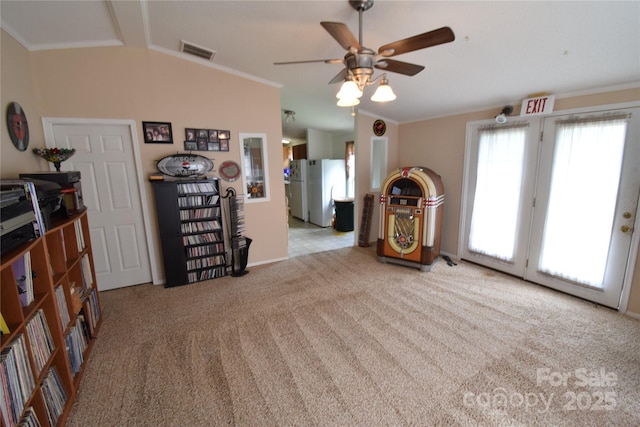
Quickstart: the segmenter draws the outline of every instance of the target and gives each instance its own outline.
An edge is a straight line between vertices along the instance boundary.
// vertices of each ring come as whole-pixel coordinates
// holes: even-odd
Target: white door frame
[[[623,282],[618,311],[623,314],[627,311],[633,277],[640,244],[640,232],[635,231],[632,235],[631,240],[631,244],[627,261],[625,275]],[[461,208],[459,220],[459,231],[457,257],[462,258],[465,239],[464,233],[467,211],[466,206],[467,190],[464,184],[467,180],[468,169],[467,160],[469,157],[470,146],[469,135],[469,125],[491,123],[491,120],[481,120],[467,123],[467,134],[465,142],[465,160],[463,176],[463,186],[461,194]],[[561,115],[605,112],[610,110],[640,107],[640,102],[634,101],[624,103],[612,104],[555,111],[545,118]],[[639,196],[636,212],[634,230],[640,230],[640,214],[640,198]]]
[[[156,246],[155,235],[150,228],[149,213],[149,208],[146,202],[147,200],[146,188],[144,184],[143,173],[136,122],[134,120],[118,119],[67,118],[50,117],[42,117],[42,122],[45,140],[45,144],[54,142],[55,140],[53,129],[54,125],[123,125],[129,127],[133,148],[135,169],[141,202],[143,223],[147,244],[147,248],[149,263],[151,269],[152,283],[155,285],[164,283],[159,278],[158,266],[154,255],[152,251]]]

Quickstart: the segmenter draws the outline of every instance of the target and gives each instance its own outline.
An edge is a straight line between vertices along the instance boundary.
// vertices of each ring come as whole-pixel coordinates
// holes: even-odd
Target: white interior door
[[[467,130],[467,145],[465,159],[465,190],[463,194],[463,215],[461,219],[461,254],[463,258],[614,308],[619,308],[624,282],[630,283],[628,268],[635,263],[630,257],[633,241],[637,246],[639,238],[633,238],[640,191],[640,107],[602,112],[550,117],[530,120],[528,126],[533,134],[521,130],[516,118],[510,126],[497,126],[493,124],[471,124]],[[534,136],[542,126],[544,138]]]
[[[89,226],[98,286],[100,290],[105,290],[151,282],[152,278],[149,253],[145,231],[140,189],[137,178],[133,150],[132,126],[126,124],[56,123],[50,123],[50,136],[45,143],[50,147],[75,148],[76,152],[68,161],[62,163],[62,170],[76,170],[81,172],[81,180],[84,204],[88,209]]]

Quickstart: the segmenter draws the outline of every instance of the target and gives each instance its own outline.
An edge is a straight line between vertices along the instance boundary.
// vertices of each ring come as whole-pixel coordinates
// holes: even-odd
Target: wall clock
[[[240,167],[237,162],[231,161],[225,161],[219,166],[219,171],[220,177],[224,180],[228,182],[232,182],[237,180],[240,176],[241,170],[240,172]]]
[[[16,102],[11,102],[8,107],[6,114],[7,126],[11,141],[19,151],[24,151],[27,149],[29,141],[29,130],[26,116],[20,105]]]
[[[377,136],[381,136],[385,134],[386,130],[386,124],[383,120],[379,119],[378,119],[374,122],[373,126],[373,130],[375,135]]]

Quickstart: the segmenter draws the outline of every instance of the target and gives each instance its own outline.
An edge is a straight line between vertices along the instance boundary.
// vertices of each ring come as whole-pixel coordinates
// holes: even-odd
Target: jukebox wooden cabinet
[[[444,200],[444,189],[440,176],[428,168],[422,167],[405,167],[395,171],[388,176],[381,187],[379,237],[377,243],[377,253],[379,261],[394,263],[418,268],[422,271],[429,271],[440,253],[440,235],[442,220],[442,211]]]

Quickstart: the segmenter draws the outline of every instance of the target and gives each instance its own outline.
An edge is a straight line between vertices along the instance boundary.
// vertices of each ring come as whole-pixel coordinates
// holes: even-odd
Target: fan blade
[[[450,27],[443,27],[438,29],[418,35],[394,42],[383,46],[379,48],[378,52],[383,53],[384,51],[393,50],[393,53],[385,56],[394,56],[434,46],[454,41],[456,37]]]
[[[332,84],[344,81],[346,78],[348,74],[348,72],[347,68],[344,68],[341,72],[336,75],[328,84]]]
[[[305,60],[301,61],[279,62],[275,62],[274,65],[282,65],[297,64],[310,63],[314,63],[323,62],[329,64],[333,64],[344,63],[344,59],[319,59],[317,60]]]
[[[422,71],[425,67],[423,66],[405,62],[385,58],[374,65],[374,67],[379,69],[397,73],[405,75],[412,76]]]
[[[349,50],[352,47],[359,51],[361,50],[361,46],[355,37],[346,25],[342,23],[330,22],[321,22],[321,24],[325,29],[345,50]]]

